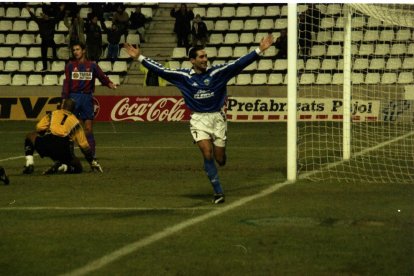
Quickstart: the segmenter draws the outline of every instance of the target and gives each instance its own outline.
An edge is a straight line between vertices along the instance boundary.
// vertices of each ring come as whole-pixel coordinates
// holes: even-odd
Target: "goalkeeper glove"
[[[93,160],[90,164],[92,172],[93,171],[95,170],[100,172],[103,173],[103,170],[101,165],[95,160]]]

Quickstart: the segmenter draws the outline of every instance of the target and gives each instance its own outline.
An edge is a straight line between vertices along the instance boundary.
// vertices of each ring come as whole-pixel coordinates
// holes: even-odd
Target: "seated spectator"
[[[279,50],[275,57],[277,59],[287,59],[288,45],[287,33],[287,29],[282,29],[281,32],[281,34],[277,39],[274,45]]]
[[[117,8],[113,15],[112,22],[116,25],[118,30],[125,36],[125,41],[128,35],[129,17],[129,16],[127,12],[125,11],[125,7],[123,4],[119,4]]]
[[[108,41],[108,47],[107,58],[111,60],[113,62],[117,60],[119,52],[119,46],[121,37],[123,34],[116,24],[112,23],[112,25],[110,29],[107,28],[107,27],[104,22],[102,26],[103,26],[104,31],[107,35]]]
[[[103,4],[103,16],[104,20],[108,20],[106,21],[112,20],[113,15],[116,10],[116,6],[112,3],[108,2]]]
[[[208,40],[208,30],[206,24],[202,21],[201,16],[197,14],[194,19],[192,25],[192,31],[191,29],[192,35],[192,46],[194,47],[197,45],[202,45],[204,48]]]
[[[140,42],[145,42],[145,24],[149,21],[141,11],[141,7],[136,7],[136,8],[135,12],[132,12],[131,15],[129,19],[130,22],[129,29],[139,34],[140,38]]]

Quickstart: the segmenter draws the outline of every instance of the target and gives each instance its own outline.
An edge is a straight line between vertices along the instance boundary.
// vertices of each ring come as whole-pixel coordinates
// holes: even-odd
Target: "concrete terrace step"
[[[176,45],[176,34],[173,32],[175,20],[170,14],[171,9],[175,6],[179,7],[179,4],[169,3],[161,3],[155,11],[152,20],[148,25],[145,36],[146,42],[141,44],[140,47],[142,54],[162,64],[171,59],[173,49]],[[134,61],[131,65],[127,75],[124,81],[124,85],[135,85],[142,86],[145,77],[139,68],[139,62]]]

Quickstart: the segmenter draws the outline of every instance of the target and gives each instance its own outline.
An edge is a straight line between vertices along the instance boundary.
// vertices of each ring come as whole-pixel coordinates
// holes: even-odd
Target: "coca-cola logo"
[[[183,98],[165,97],[159,98],[152,102],[147,97],[147,100],[142,100],[146,98],[132,98],[126,97],[118,101],[114,106],[111,112],[111,120],[116,121],[132,120],[135,121],[180,121],[184,118],[186,110]]]
[[[93,97],[94,113],[94,114],[95,119],[98,115],[100,110],[100,104],[96,97]]]

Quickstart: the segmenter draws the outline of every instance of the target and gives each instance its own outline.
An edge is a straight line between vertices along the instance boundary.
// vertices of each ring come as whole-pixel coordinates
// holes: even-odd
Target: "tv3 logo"
[[[411,102],[407,100],[398,100],[396,101],[390,101],[388,105],[383,108],[382,112],[384,116],[384,118],[383,116],[384,121],[396,121],[405,111],[410,110],[411,104]]]
[[[18,105],[19,101],[21,105],[26,118],[31,119],[36,119],[43,110],[47,105],[56,105],[51,109],[53,110],[57,109],[61,103],[61,97],[39,97],[32,103],[31,97],[18,97],[14,98],[13,97],[9,98],[0,98],[0,118],[9,119],[11,116],[12,107]]]

